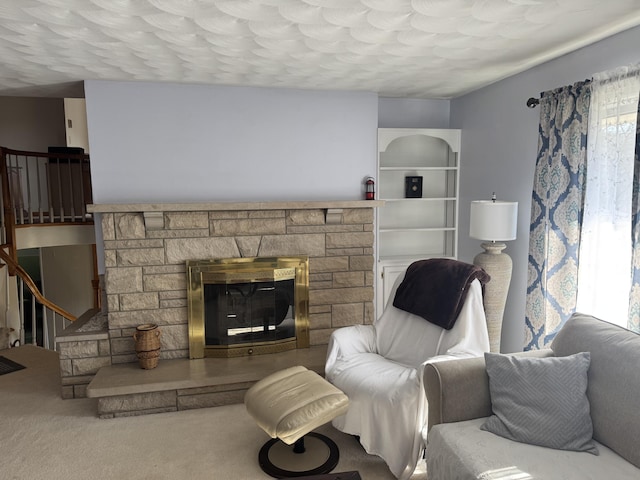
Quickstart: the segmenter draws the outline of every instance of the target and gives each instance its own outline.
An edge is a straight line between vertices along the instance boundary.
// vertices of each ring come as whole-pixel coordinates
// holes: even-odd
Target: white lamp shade
[[[497,201],[487,200],[489,201],[472,201],[470,212],[470,237],[485,241],[507,241],[516,239],[517,229],[517,202]]]

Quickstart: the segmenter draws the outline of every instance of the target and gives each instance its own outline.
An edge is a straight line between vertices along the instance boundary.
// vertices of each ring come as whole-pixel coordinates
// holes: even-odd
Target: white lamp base
[[[485,251],[477,255],[474,259],[473,264],[482,268],[490,275],[491,279],[485,286],[484,304],[490,343],[490,351],[496,353],[500,353],[500,347],[503,318],[512,272],[512,261],[508,254],[501,252],[506,248],[506,244],[499,242],[485,242],[480,245]]]

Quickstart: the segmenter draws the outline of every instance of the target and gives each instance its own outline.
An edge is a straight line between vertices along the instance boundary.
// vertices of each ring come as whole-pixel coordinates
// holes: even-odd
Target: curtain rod
[[[529,108],[534,108],[538,106],[540,102],[540,98],[530,97],[526,102],[526,106]],[[633,76],[638,74],[638,70],[633,71],[635,72],[628,72],[622,75],[618,76],[618,78],[625,78]],[[585,84],[590,84],[592,81],[592,79],[586,79],[582,82]]]

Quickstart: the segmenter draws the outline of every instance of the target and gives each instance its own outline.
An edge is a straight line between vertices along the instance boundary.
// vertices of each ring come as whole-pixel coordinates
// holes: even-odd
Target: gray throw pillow
[[[551,357],[541,358],[485,353],[486,369],[488,375],[493,414],[480,428],[515,441],[563,450],[584,451],[598,455],[598,451],[593,439],[593,426],[590,414],[590,407],[586,392],[588,380],[587,375],[590,363],[590,353],[585,352],[563,357]]]

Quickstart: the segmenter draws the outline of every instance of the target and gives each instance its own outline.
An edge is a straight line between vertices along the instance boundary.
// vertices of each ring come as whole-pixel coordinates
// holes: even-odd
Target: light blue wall
[[[431,128],[440,129],[449,127],[450,107],[450,100],[444,100],[394,98],[380,97],[378,104],[378,126],[381,128]]]
[[[504,319],[502,350],[506,352],[522,350],[527,280],[528,233],[530,217],[531,194],[537,149],[537,132],[539,108],[530,109],[524,104],[529,97],[539,97],[540,92],[570,84],[589,78],[595,73],[640,61],[640,26],[609,38],[452,101],[451,106],[451,128],[462,128],[461,194],[459,255],[461,260],[472,261],[474,256],[481,251],[480,242],[469,238],[469,205],[472,200],[489,199],[492,192],[496,191],[499,199],[519,202],[518,239],[509,243],[506,251],[512,257],[514,265],[512,281]]]
[[[363,198],[363,178],[375,174],[378,97],[372,93],[170,84],[163,83],[87,81],[85,85],[89,139],[91,148],[94,203],[313,200],[358,200]]]

